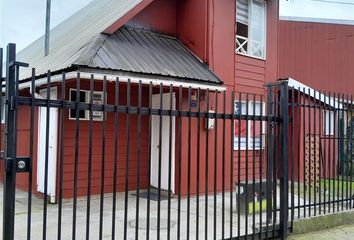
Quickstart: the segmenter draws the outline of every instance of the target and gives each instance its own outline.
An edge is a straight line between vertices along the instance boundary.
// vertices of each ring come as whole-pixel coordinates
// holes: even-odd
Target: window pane
[[[335,112],[326,110],[324,113],[324,122],[323,124],[325,125],[324,132],[325,135],[333,135],[334,133],[334,113]]]
[[[250,0],[237,0],[236,3],[236,18],[237,22],[241,23],[245,25],[248,25],[249,11],[249,5],[248,1]]]
[[[261,149],[261,139],[265,130],[265,126],[264,121],[261,129],[261,120],[249,120],[248,122],[245,120],[235,120],[234,125],[234,149],[238,149],[239,139],[240,141],[240,148],[244,150],[247,146],[250,151],[253,147],[253,143],[255,149]],[[251,116],[261,116],[261,109],[264,113],[264,103],[258,102],[255,103],[251,102],[248,105],[248,112],[246,108],[246,103],[241,103],[235,102],[235,113],[237,116],[241,111],[241,115],[246,115],[246,111]],[[248,132],[248,139],[246,137]]]
[[[71,102],[76,102],[77,92],[76,90],[71,90],[70,93],[70,98]],[[80,102],[86,103],[86,92],[84,91],[80,91]],[[83,110],[79,110],[79,118],[81,119],[85,119],[86,117],[85,111]],[[69,115],[70,113],[70,118],[76,119],[76,111],[75,109],[71,109]]]
[[[264,55],[264,48],[265,40],[264,42],[265,28],[265,5],[263,1],[253,0],[251,0],[251,6],[250,37],[251,38],[250,43],[250,54],[254,56],[261,57],[265,56]]]
[[[248,127],[247,129],[247,121],[245,120],[240,120],[242,121],[236,120],[235,119],[234,126],[234,147],[237,149],[239,145],[239,139],[240,141],[240,146],[241,148],[245,148],[247,139],[247,137],[246,139]],[[246,103],[242,102],[241,103],[237,102],[235,102],[235,112],[236,116],[238,114],[245,115],[247,110]]]

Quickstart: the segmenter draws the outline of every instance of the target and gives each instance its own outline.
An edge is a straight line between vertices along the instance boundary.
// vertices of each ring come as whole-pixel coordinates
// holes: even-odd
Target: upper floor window
[[[259,58],[265,58],[265,42],[266,14],[266,10],[265,1],[261,0],[236,0],[236,53],[243,54]]]

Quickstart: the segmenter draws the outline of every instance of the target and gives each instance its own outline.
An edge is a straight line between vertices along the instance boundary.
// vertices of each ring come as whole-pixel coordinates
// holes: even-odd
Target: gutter
[[[200,88],[201,90],[220,91],[218,92],[226,91],[226,87],[220,86],[216,86],[198,83],[189,83],[177,81],[164,80],[151,78],[139,77],[132,77],[124,75],[116,74],[97,74],[86,72],[71,71],[65,74],[65,79],[67,80],[72,79],[76,79],[80,73],[80,79],[89,79],[93,76],[95,80],[99,80],[103,81],[106,76],[107,81],[111,82],[115,82],[118,77],[120,82],[128,82],[129,79],[132,84],[137,84],[141,81],[142,85],[149,85],[150,83],[154,86],[160,86],[161,83],[164,86],[168,86],[172,85],[175,87],[190,88],[196,89]],[[50,83],[61,83],[63,79],[63,74],[57,74],[50,77]],[[47,84],[47,76],[39,79],[35,80],[35,86],[41,86]],[[19,90],[27,89],[31,89],[31,81],[27,81],[19,84]]]

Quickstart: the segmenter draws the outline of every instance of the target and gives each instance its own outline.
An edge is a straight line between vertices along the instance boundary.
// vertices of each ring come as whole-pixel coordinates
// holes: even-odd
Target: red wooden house
[[[266,109],[264,84],[278,81],[278,77],[285,78],[291,77],[311,87],[321,88],[308,80],[317,77],[305,78],[289,70],[290,62],[288,55],[286,28],[278,16],[278,1],[248,0],[179,0],[138,0],[100,1],[96,0],[88,5],[56,27],[51,31],[50,50],[48,57],[43,55],[43,37],[37,40],[18,54],[18,59],[36,68],[36,94],[45,97],[46,75],[48,69],[52,71],[51,98],[60,99],[64,90],[66,100],[75,100],[77,96],[76,85],[77,71],[80,70],[80,101],[89,102],[90,77],[94,74],[95,102],[114,104],[114,88],[117,77],[122,84],[120,98],[121,104],[126,104],[127,97],[131,98],[131,105],[137,105],[137,82],[142,81],[143,87],[143,105],[147,107],[150,81],[153,85],[153,93],[159,94],[159,85],[163,84],[165,94],[162,100],[169,106],[169,85],[182,86],[182,106],[179,106],[179,89],[174,88],[173,107],[188,109],[188,87],[208,89],[212,92],[226,90],[228,100],[232,91],[237,92],[236,97],[241,102],[240,109],[255,109],[257,115]],[[60,142],[64,143],[63,197],[72,197],[73,185],[73,168],[75,153],[75,111],[66,111],[63,123],[58,112],[53,109],[51,113],[50,135],[49,194],[54,202],[58,192],[58,165]],[[230,140],[229,134],[234,134],[234,156],[241,155],[241,165],[234,164],[235,176],[240,168],[241,180],[245,177],[246,152],[250,159],[255,155],[256,172],[251,174],[259,174],[259,159],[264,152],[258,142],[264,133],[260,133],[260,123],[253,128],[252,123],[241,122],[240,133],[236,122],[235,130],[231,130],[229,124],[226,139]],[[79,153],[79,170],[78,195],[85,195],[87,187],[88,142],[88,113],[80,110]],[[119,144],[119,157],[125,160],[119,163],[117,190],[124,191],[126,145],[130,145],[130,162],[129,189],[136,188],[137,149],[137,132],[133,129],[130,143],[122,140]],[[102,113],[95,113],[93,154],[92,193],[100,193],[100,168],[102,141]],[[45,110],[41,109],[35,114],[36,130],[34,161],[34,177],[38,180],[33,190],[43,192],[43,178],[40,174],[43,167],[42,120],[46,115]],[[152,185],[156,187],[155,173],[148,176],[147,155],[149,150],[147,145],[148,129],[145,123],[148,119],[143,119],[141,151],[142,187],[147,188],[149,177]],[[105,192],[112,192],[114,142],[113,131],[107,131]],[[29,147],[28,139],[29,133],[28,111],[23,110],[19,128],[19,155],[27,155]],[[187,190],[186,173],[188,144],[182,140],[181,193],[186,194]],[[31,69],[21,70],[21,91],[29,93]],[[175,160],[179,156],[173,143],[173,183],[172,192],[176,193],[176,181],[178,174],[178,166]],[[124,140],[126,121],[123,115],[120,119],[119,138]],[[154,153],[159,146],[153,142],[158,129],[153,125],[151,153],[154,160]],[[27,178],[18,175],[17,183],[20,188],[27,189]],[[107,129],[113,129],[114,114],[107,113]],[[192,175],[198,170],[195,161],[197,153],[192,148]],[[107,98],[103,99],[102,79],[107,76]],[[173,124],[173,142],[179,142],[175,133],[179,130],[177,124]],[[126,83],[129,79],[133,83],[130,95],[127,96]],[[61,88],[62,72],[66,72],[66,89]],[[65,126],[64,142],[60,140],[58,130]],[[257,95],[246,107],[247,93]],[[205,143],[201,147],[201,158],[205,157]],[[196,179],[190,187],[193,194],[196,190]],[[158,99],[152,99],[152,104],[159,108]],[[212,153],[216,144],[212,143],[208,148]],[[187,130],[181,129],[183,138],[187,136]],[[244,138],[248,130],[251,133],[249,139]],[[212,99],[209,110],[215,110]],[[221,141],[216,143],[218,149],[222,149]],[[132,118],[132,125],[137,125],[137,119]],[[230,167],[230,155],[225,161]],[[205,104],[205,98],[201,100],[202,109]],[[231,152],[228,141],[226,152]],[[202,138],[207,134],[205,130],[201,132]],[[192,142],[196,142],[196,137],[193,133]],[[165,171],[162,180],[169,176]],[[168,167],[168,163],[163,163],[163,169]],[[253,135],[251,129],[256,129],[257,133]],[[200,181],[204,183],[206,179],[202,176]],[[231,101],[226,101],[229,110]],[[214,132],[209,131],[212,140]],[[163,154],[167,154],[168,150],[162,150]],[[212,176],[213,170],[212,166],[209,170]],[[217,187],[221,189],[221,179]],[[205,191],[202,183],[200,191]],[[255,151],[251,151],[253,142]],[[204,171],[205,165],[199,166]],[[192,126],[197,125],[193,119]],[[237,141],[239,134],[241,143]]]

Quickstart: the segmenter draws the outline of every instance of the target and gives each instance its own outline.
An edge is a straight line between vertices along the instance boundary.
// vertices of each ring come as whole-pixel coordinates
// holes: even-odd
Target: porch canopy
[[[51,82],[60,81],[62,77],[59,73],[66,71],[66,79],[75,78],[79,70],[81,78],[90,78],[93,73],[96,80],[102,80],[104,75],[109,81],[114,81],[118,76],[122,82],[129,80],[135,82],[141,81],[146,84],[152,82],[155,86],[160,84],[187,87],[199,87],[203,89],[208,88],[212,90],[216,89],[220,90],[225,89],[219,85],[223,83],[205,64],[192,53],[179,41],[175,38],[153,32],[140,29],[135,29],[127,27],[122,27],[111,35],[100,33],[74,55],[78,56],[73,60],[69,66],[61,71],[57,71],[57,76],[54,75]],[[46,84],[46,77],[43,72],[41,77],[36,81],[36,85]],[[28,88],[31,83],[24,81],[19,88]]]

